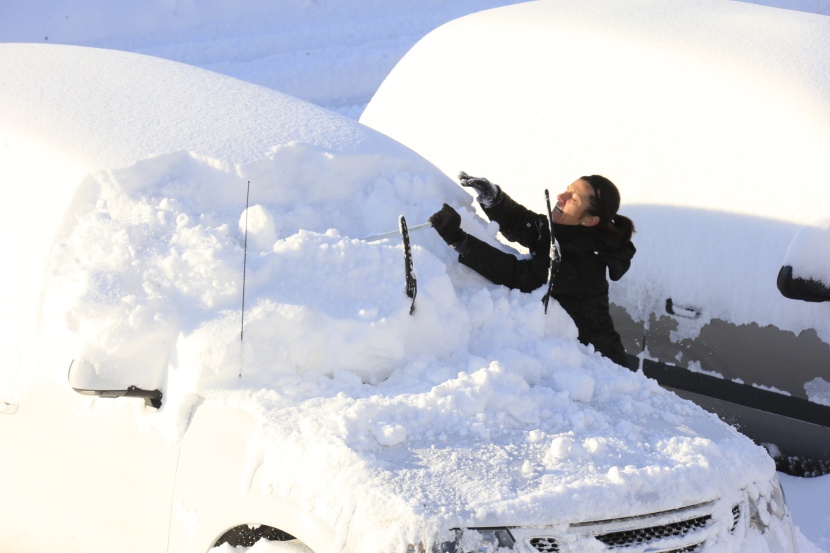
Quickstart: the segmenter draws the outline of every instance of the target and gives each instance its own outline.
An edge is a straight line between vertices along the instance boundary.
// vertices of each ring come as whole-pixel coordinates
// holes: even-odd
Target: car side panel
[[[205,400],[195,407],[184,437],[177,474],[171,521],[170,551],[179,553],[205,553],[215,544],[217,539],[228,530],[239,525],[268,525],[288,533],[303,542],[316,553],[331,551],[334,535],[330,527],[306,509],[274,492],[264,492],[256,485],[258,462],[252,447],[257,437],[257,423],[252,416],[240,410],[212,400]],[[304,459],[296,459],[296,463],[302,463]]]
[[[67,387],[52,383],[36,383],[17,403],[14,412],[0,411],[0,475],[0,550],[18,553],[57,551],[68,553],[110,553],[115,550],[120,552],[149,553],[166,551],[169,513],[177,448],[168,444],[157,432],[139,430],[139,419],[155,416],[137,399],[104,399],[84,397]]]
[[[820,340],[812,328],[798,334],[778,329],[772,326],[761,327],[756,324],[738,325],[715,319],[704,326],[696,338],[672,340],[671,332],[677,328],[677,321],[668,316],[663,316],[650,321],[646,342],[649,357],[664,363],[687,367],[692,363],[697,363],[702,371],[719,375],[728,380],[738,379],[746,384],[769,388],[809,400],[804,385],[821,376],[830,381],[830,345]]]

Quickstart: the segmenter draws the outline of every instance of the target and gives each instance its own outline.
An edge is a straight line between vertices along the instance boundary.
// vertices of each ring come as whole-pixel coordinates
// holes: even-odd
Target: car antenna
[[[242,294],[241,319],[240,341],[241,345],[244,340],[244,323],[245,301],[246,276],[247,256],[248,219],[249,202],[250,194],[250,180],[247,183],[246,203],[245,218],[244,237],[243,248],[243,271]],[[242,356],[240,355],[240,362],[239,379],[242,375]],[[242,349],[240,347],[240,354],[242,353]]]

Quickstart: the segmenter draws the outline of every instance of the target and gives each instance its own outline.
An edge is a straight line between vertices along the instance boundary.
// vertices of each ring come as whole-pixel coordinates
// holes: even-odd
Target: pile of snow
[[[8,87],[4,87],[4,170],[21,180],[32,167],[27,182],[42,175],[31,159],[42,144],[68,158],[75,172],[47,173],[29,189],[44,194],[43,223],[28,243],[5,236],[17,254],[21,287],[3,290],[11,311],[25,313],[39,284],[43,253],[56,232],[62,233],[49,270],[60,320],[83,336],[73,354],[88,361],[112,371],[134,370],[139,363],[147,386],[173,361],[176,342],[222,312],[239,328],[244,254],[242,247],[247,240],[247,329],[252,343],[264,318],[275,326],[265,332],[286,335],[280,356],[292,364],[290,369],[331,371],[366,364],[365,377],[386,372],[404,355],[406,345],[386,334],[400,332],[387,320],[391,313],[408,311],[408,300],[403,293],[403,262],[400,243],[369,244],[359,238],[396,227],[399,213],[424,221],[442,200],[458,202],[468,197],[429,164],[401,146],[350,120],[285,95],[195,68],[140,55],[65,46],[6,45],[2,65]],[[443,334],[436,327],[412,335],[410,348],[426,342],[445,350],[455,349],[458,338]],[[23,224],[29,214],[18,207],[5,219],[12,229]],[[305,328],[316,329],[323,344],[290,339],[289,333],[302,337]],[[453,292],[439,287],[432,291],[427,278],[419,291],[424,298]],[[429,258],[419,264],[419,272],[445,271]],[[154,362],[133,357],[149,345],[154,342]],[[457,318],[448,300],[445,313],[434,314],[450,321]],[[350,318],[357,317],[358,329],[342,328]],[[340,338],[343,348],[331,347]]]
[[[65,383],[69,359],[92,366],[102,380],[162,389],[165,400],[159,412],[143,414],[144,424],[175,442],[185,430],[193,407],[206,398],[235,405],[267,423],[249,450],[252,492],[284,494],[331,524],[342,544],[393,550],[456,526],[603,519],[643,510],[657,511],[722,497],[730,507],[745,489],[763,493],[774,468],[765,452],[689,402],[682,401],[643,376],[617,366],[577,342],[575,325],[556,304],[544,315],[541,290],[528,295],[493,285],[458,264],[455,255],[431,229],[413,233],[413,255],[419,283],[414,315],[405,292],[403,249],[397,237],[371,243],[361,238],[397,227],[398,214],[420,223],[445,202],[460,207],[465,227],[494,242],[496,229],[476,216],[468,195],[421,157],[358,123],[284,95],[192,67],[139,55],[68,46],[4,45],[0,47],[3,177],[27,175],[28,190],[44,205],[28,242],[16,238],[31,220],[27,211],[4,213],[4,234],[20,257],[5,272],[18,272],[21,289],[2,289],[2,311],[17,324],[0,342],[15,377],[1,391],[21,394],[35,378]],[[41,169],[43,151],[59,152],[72,171],[57,173]]]
[[[219,0],[148,0],[140,2],[101,0],[44,0],[35,4],[26,0],[4,0],[0,8],[0,41],[91,46],[136,52],[190,64],[268,87],[340,112],[356,119],[386,75],[411,46],[426,33],[446,22],[475,11],[518,2],[523,0],[434,0],[378,2],[371,0],[247,0],[230,3]]]
[[[194,65],[281,91],[339,112],[357,119],[379,85],[405,53],[424,35],[443,24],[464,15],[491,8],[520,3],[525,0],[390,0],[382,3],[372,0],[247,0],[230,3],[219,0],[148,0],[138,3],[122,0],[41,0],[36,3],[25,0],[5,0],[0,6],[0,41],[91,46],[137,52]],[[830,16],[830,0],[750,0],[753,3]]]

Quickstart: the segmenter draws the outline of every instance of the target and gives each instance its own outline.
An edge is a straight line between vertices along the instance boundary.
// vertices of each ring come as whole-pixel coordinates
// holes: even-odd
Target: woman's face
[[[553,208],[552,215],[553,221],[558,224],[569,225],[578,225],[593,226],[599,221],[598,217],[585,214],[585,210],[590,207],[590,197],[594,195],[592,187],[585,180],[578,179],[568,186],[567,190],[557,195],[557,203]]]

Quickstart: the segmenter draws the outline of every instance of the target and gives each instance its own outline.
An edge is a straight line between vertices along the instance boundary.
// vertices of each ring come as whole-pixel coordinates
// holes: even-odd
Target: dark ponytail
[[[620,203],[620,195],[616,186],[608,178],[598,175],[580,177],[594,189],[594,195],[590,197],[590,205],[586,210],[587,214],[599,217],[598,228],[610,231],[616,235],[624,242],[630,241],[633,234],[636,230],[633,221],[629,218],[617,213]]]
[[[629,242],[633,234],[636,230],[633,221],[624,215],[616,214],[612,222],[613,230],[624,242]]]

